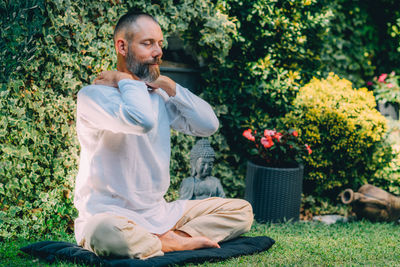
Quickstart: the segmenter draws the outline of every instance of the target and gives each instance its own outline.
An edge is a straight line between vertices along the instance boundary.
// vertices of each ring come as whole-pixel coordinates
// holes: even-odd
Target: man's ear
[[[115,45],[117,54],[121,54],[122,56],[126,56],[128,52],[128,45],[127,41],[121,38],[119,38],[118,40],[117,38]]]

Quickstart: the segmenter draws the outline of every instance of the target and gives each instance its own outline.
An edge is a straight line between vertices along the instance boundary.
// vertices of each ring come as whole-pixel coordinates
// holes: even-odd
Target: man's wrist
[[[169,86],[169,88],[163,90],[171,97],[174,97],[176,94],[176,84]]]
[[[168,95],[170,97],[172,97],[176,95],[176,85],[175,81],[174,81],[168,77],[163,75],[160,75],[155,81],[146,83],[150,88],[155,89],[160,88],[164,90]]]
[[[161,88],[171,97],[174,97],[176,94],[176,82],[171,79],[168,77],[166,77],[165,81],[165,85]]]

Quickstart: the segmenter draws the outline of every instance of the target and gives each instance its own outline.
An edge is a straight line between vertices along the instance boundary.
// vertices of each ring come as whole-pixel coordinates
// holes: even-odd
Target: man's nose
[[[152,57],[154,58],[158,57],[161,58],[162,54],[163,54],[161,46],[157,44],[155,44],[152,52]]]

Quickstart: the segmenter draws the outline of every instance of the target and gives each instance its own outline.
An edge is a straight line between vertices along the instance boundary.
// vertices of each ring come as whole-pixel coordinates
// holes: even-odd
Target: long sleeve
[[[77,108],[78,118],[89,127],[101,130],[108,130],[117,133],[137,134],[138,135],[143,134],[151,130],[155,124],[156,119],[152,107],[150,96],[146,85],[142,82],[127,79],[123,79],[118,83],[119,89],[106,86],[96,85],[91,85],[84,88],[78,92]]]
[[[171,127],[176,130],[187,134],[204,137],[211,135],[218,130],[219,122],[211,106],[205,101],[178,84],[176,86],[176,95],[173,97],[169,97],[167,101],[167,110]]]

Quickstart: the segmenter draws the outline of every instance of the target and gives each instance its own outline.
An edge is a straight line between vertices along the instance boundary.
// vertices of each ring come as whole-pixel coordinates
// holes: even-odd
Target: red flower
[[[283,134],[279,132],[277,133],[273,136],[274,138],[274,140],[275,138],[277,142],[280,142],[283,135]]]
[[[266,137],[270,136],[274,136],[276,133],[276,131],[275,130],[271,130],[268,129],[264,130],[264,136]]]
[[[249,140],[254,142],[255,140],[255,138],[252,134],[252,130],[250,129],[248,129],[243,132],[243,136]]]
[[[373,84],[373,82],[369,81],[367,82],[367,86],[372,86]]]
[[[267,149],[273,146],[274,144],[271,137],[269,136],[265,137],[262,137],[261,140],[261,144]]]
[[[298,132],[297,131],[293,131],[292,135],[295,137],[298,137]]]
[[[390,83],[386,85],[388,86],[386,87],[391,88],[395,86],[391,83]]]
[[[312,151],[309,145],[307,144],[305,144],[305,146],[308,152],[309,155],[310,153],[311,155]]]
[[[383,74],[382,73],[378,79],[378,83],[379,82],[383,83],[387,77],[387,75],[388,74],[384,73]]]

